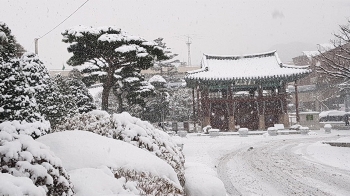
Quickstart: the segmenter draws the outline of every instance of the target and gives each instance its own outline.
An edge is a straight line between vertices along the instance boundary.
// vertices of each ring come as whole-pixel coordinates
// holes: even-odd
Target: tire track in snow
[[[350,172],[330,166],[311,161],[310,155],[305,154],[307,160],[302,155],[293,153],[293,149],[301,143],[308,145],[301,145],[305,153],[307,146],[313,143],[317,141],[324,140],[324,138],[307,138],[305,139],[274,140],[253,145],[254,149],[249,149],[248,145],[224,156],[221,159],[218,165],[218,173],[219,177],[224,183],[228,193],[231,195],[350,195]]]

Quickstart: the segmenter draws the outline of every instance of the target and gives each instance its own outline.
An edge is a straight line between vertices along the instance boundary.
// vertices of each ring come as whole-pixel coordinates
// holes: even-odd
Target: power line
[[[78,7],[74,12],[67,17],[61,22],[49,31],[42,36],[41,36],[38,38],[36,39],[40,39],[42,38],[53,31],[54,30],[59,26],[62,24],[73,15],[82,7],[90,0],[86,0],[83,4]]]

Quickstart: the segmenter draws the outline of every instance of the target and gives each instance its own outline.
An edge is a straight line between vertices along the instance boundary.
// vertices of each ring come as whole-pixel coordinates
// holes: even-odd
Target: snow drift
[[[182,188],[179,182],[176,174],[172,167],[164,161],[150,153],[125,142],[109,138],[85,131],[66,131],[49,134],[41,137],[37,140],[48,146],[62,161],[64,166],[72,177],[73,184],[78,195],[99,195],[106,192],[106,190],[113,191],[107,194],[121,194],[130,193],[128,194],[173,195],[182,194]],[[92,192],[88,193],[87,184],[92,185]],[[102,188],[107,186],[108,188]]]
[[[78,115],[70,119],[65,123],[57,128],[55,131],[75,130],[83,130],[88,131],[111,138],[124,141],[137,147],[148,151],[160,158],[164,160],[174,169],[177,174],[179,181],[182,186],[185,184],[184,169],[184,163],[185,161],[184,156],[177,145],[168,134],[155,128],[149,122],[140,120],[141,119],[133,117],[128,113],[124,112],[120,114],[109,115],[106,111],[95,110],[88,113]]]

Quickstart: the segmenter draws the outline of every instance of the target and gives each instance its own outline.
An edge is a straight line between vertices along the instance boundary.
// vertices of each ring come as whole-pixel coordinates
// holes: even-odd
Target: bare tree
[[[340,25],[340,29],[339,32],[334,34],[335,38],[331,42],[334,47],[333,49],[326,51],[321,46],[319,49],[320,54],[315,57],[317,61],[316,66],[317,72],[328,77],[340,79],[350,79],[350,20],[348,20],[348,25]]]

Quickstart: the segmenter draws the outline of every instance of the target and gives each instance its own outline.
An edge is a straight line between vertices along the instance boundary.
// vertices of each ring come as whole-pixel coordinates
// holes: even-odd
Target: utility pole
[[[190,40],[190,36],[188,35],[187,37],[188,39],[186,43],[188,47],[188,66],[191,66],[191,58],[190,49],[190,45],[192,42]]]
[[[35,54],[38,54],[38,42],[39,38],[36,38],[34,39],[35,43]]]

